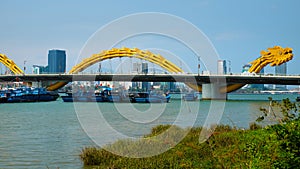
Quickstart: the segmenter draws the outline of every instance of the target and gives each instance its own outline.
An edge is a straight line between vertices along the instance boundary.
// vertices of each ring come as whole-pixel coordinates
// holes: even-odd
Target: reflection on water
[[[77,114],[87,118],[93,113],[100,113],[109,126],[125,136],[132,137],[139,137],[150,132],[151,127],[160,124],[175,124],[183,127],[196,126],[202,126],[206,119],[211,103],[210,101],[182,102],[179,100],[172,100],[171,103],[151,105],[147,104],[135,104],[123,103],[118,105],[110,103],[84,103],[73,105],[73,103],[65,103],[60,100],[54,102],[42,103],[0,104],[0,168],[58,168],[82,168],[82,164],[79,158],[80,151],[83,147],[95,145],[83,130],[77,118],[76,110],[81,112]],[[269,103],[267,100],[268,95],[230,95],[229,99],[249,100],[247,101],[225,101],[225,109],[220,123],[227,124],[241,128],[248,128],[250,122],[254,121],[259,113],[259,107],[268,107]],[[271,95],[276,99],[288,97],[292,100],[296,98],[296,95]],[[106,132],[99,136],[104,136],[109,137],[110,132]],[[96,124],[100,126],[103,124]]]

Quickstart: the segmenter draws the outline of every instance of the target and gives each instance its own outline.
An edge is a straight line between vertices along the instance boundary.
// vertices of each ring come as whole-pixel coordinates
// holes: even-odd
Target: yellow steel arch
[[[158,54],[154,54],[148,50],[146,51],[141,50],[137,48],[126,48],[125,47],[118,49],[119,48],[114,48],[110,50],[105,50],[97,54],[93,54],[91,57],[83,59],[84,60],[80,63],[74,66],[69,72],[69,74],[75,74],[82,71],[88,67],[98,62],[109,59],[123,57],[129,57],[141,59],[154,63],[160,66],[168,71],[172,73],[183,73],[183,70],[171,62],[167,60],[162,56]],[[49,90],[55,90],[60,88],[67,84],[67,82],[58,82],[46,88]],[[201,91],[201,87],[189,83],[187,85],[196,90]]]
[[[110,50],[105,50],[97,54],[92,55],[90,58],[85,59],[80,63],[72,68],[69,72],[71,74],[77,73],[82,71],[88,67],[98,62],[108,59],[123,57],[131,57],[146,60],[156,64],[169,71],[169,72],[176,73],[181,73],[184,71],[171,62],[165,59],[165,58],[158,54],[154,54],[148,50],[146,51],[141,50],[137,48],[129,49],[131,48],[124,48],[126,47],[118,49],[119,48],[114,48]]]
[[[7,67],[15,74],[24,74],[24,72],[10,59],[4,54],[0,54],[0,62],[2,63]]]

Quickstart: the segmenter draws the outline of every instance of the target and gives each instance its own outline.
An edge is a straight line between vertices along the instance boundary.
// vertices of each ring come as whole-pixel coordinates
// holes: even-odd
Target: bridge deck
[[[144,81],[153,82],[196,82],[200,84],[219,82],[221,83],[226,81],[227,84],[272,84],[295,85],[300,85],[300,76],[278,76],[256,75],[206,75],[186,74],[150,74],[146,75],[122,74],[76,74],[72,75],[68,74],[41,74],[37,75],[33,74],[28,74],[24,75],[0,75],[0,82],[31,81],[65,81],[69,82],[74,81],[137,81],[146,82]]]

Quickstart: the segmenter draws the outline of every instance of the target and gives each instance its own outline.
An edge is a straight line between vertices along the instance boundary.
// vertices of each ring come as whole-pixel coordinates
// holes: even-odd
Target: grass
[[[188,133],[181,142],[169,150],[159,155],[145,158],[130,158],[116,155],[101,148],[89,147],[83,149],[80,156],[85,166],[93,166],[99,168],[183,168],[271,168],[275,167],[279,160],[283,161],[284,154],[282,148],[283,141],[278,138],[273,126],[272,127],[262,128],[256,125],[248,130],[241,130],[222,125],[217,127],[211,137],[203,143],[199,143],[199,136],[202,128],[191,128]],[[124,140],[120,140],[109,146],[121,150],[123,156],[130,150],[138,150],[137,148],[141,143],[136,141]],[[153,127],[151,134],[144,137],[148,138],[156,135],[171,127],[169,125],[160,125],[154,128]],[[175,137],[178,131],[179,135],[183,130],[189,130],[175,127],[176,131],[174,130],[171,135],[167,136],[170,138]],[[160,145],[170,144],[165,139]],[[284,127],[288,126],[291,127],[289,123],[285,124],[278,124]],[[300,124],[298,119],[294,123]],[[298,125],[298,130],[300,125]],[[294,128],[289,130],[294,130]]]
[[[299,116],[300,104],[292,102],[285,98],[282,102],[277,102],[270,99],[272,106],[276,106],[280,108],[281,117],[278,124],[263,127],[255,123],[251,124],[248,130],[237,129],[226,125],[219,125],[205,142],[199,143],[199,137],[202,130],[207,131],[206,129],[198,128],[183,129],[176,126],[164,125],[160,125],[153,128],[150,134],[146,135],[144,141],[124,140],[120,140],[103,148],[88,147],[83,149],[80,156],[85,166],[90,166],[93,168],[127,168],[131,169],[140,168],[256,168],[300,168],[300,120]],[[135,157],[139,157],[143,154],[140,147],[146,147],[143,151],[150,152],[155,152],[165,148],[169,148],[169,150],[161,154],[143,158],[130,158],[127,156]],[[270,112],[265,108],[261,108],[262,114],[257,121],[262,121],[270,116],[275,116],[275,114]],[[111,152],[118,150],[119,156]],[[181,139],[178,138],[184,138],[177,144],[175,143]],[[113,150],[108,152],[106,149]]]

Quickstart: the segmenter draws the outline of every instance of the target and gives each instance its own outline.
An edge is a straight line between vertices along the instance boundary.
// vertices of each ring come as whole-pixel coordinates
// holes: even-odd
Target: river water
[[[249,123],[254,122],[258,115],[260,107],[269,107],[268,97],[279,100],[287,97],[294,101],[297,95],[248,95],[229,95],[229,100],[225,102],[221,101],[216,101],[217,105],[209,101],[185,102],[173,99],[171,103],[163,104],[138,104],[122,103],[118,104],[110,103],[65,103],[60,99],[54,102],[40,103],[28,103],[0,104],[0,168],[10,168],[14,169],[29,168],[84,168],[79,156],[82,148],[89,146],[97,146],[87,134],[92,134],[100,131],[100,136],[103,136],[103,143],[109,143],[119,138],[113,136],[110,131],[105,129],[112,129],[126,136],[133,137],[139,137],[150,132],[151,127],[160,124],[175,124],[183,127],[198,126],[202,126],[205,122],[210,111],[219,109],[211,109],[221,105],[221,114],[215,114],[220,117],[220,124],[227,124],[241,128],[249,128]],[[101,121],[93,120],[97,117],[102,117]],[[93,127],[95,131],[90,131]],[[102,130],[95,130],[101,128]]]

